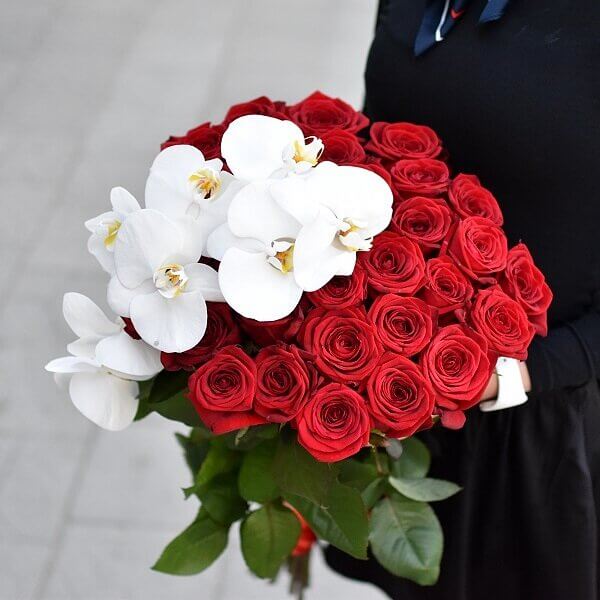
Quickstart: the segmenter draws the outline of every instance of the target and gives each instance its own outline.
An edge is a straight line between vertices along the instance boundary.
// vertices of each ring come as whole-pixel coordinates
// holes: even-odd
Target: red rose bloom
[[[330,97],[317,91],[295,105],[288,107],[287,111],[290,119],[300,127],[306,136],[315,136],[320,137],[333,129],[342,129],[354,134],[368,126],[369,122],[367,117],[340,99]]]
[[[375,236],[371,251],[359,253],[360,265],[365,269],[370,287],[380,293],[395,293],[405,295],[413,295],[422,285],[424,279],[425,261],[421,250],[415,242],[397,233],[387,231]]]
[[[237,319],[243,331],[257,344],[262,347],[280,342],[289,343],[294,340],[304,320],[305,312],[301,302],[291,314],[275,321],[271,321],[263,322],[237,315]]]
[[[444,200],[419,196],[415,196],[401,202],[396,205],[390,226],[392,230],[403,234],[417,242],[424,249],[431,249],[439,246],[448,233],[452,220],[450,209]]]
[[[437,394],[436,403],[444,410],[465,410],[478,402],[492,374],[493,366],[489,360],[486,340],[473,331],[460,325],[451,325],[440,329],[422,356],[420,362],[425,376]]]
[[[348,166],[355,166],[369,170],[373,172],[383,178],[391,189],[392,187],[392,181],[391,176],[388,170],[383,167],[378,160],[371,156],[367,156],[365,163],[351,164]]]
[[[295,346],[274,345],[262,349],[255,357],[257,380],[254,408],[255,412],[270,422],[281,423],[287,422],[294,418],[308,399],[311,388],[311,377],[307,366],[301,356],[300,350]]]
[[[443,161],[427,158],[422,159],[408,160],[399,160],[391,167],[390,172],[394,188],[399,195],[403,198],[415,195],[428,196],[439,196],[447,190],[449,182],[449,171],[447,166]]]
[[[423,298],[429,305],[437,308],[441,314],[464,307],[471,299],[474,293],[473,286],[451,258],[447,256],[441,256],[427,261],[425,271],[425,285],[421,293]]]
[[[433,390],[423,375],[419,366],[406,357],[397,356],[392,353],[386,353],[380,363],[369,377],[366,388],[368,399],[368,409],[372,418],[373,426],[379,429],[391,437],[399,438],[411,436],[417,431],[432,424],[432,414],[435,406]]]
[[[502,274],[500,282],[503,290],[523,307],[537,334],[544,336],[548,333],[547,320],[547,311],[552,301],[553,296],[543,274],[535,265],[528,249],[524,244],[519,243],[508,252],[506,269]]]
[[[370,421],[365,400],[355,391],[339,383],[331,383],[318,390],[301,412],[297,422],[299,443],[314,457],[319,461],[329,463],[339,461],[354,455],[362,448],[368,445],[370,433]]]
[[[334,129],[323,134],[321,139],[324,145],[324,150],[320,160],[325,161],[331,161],[340,165],[354,165],[359,164],[365,161],[366,155],[365,151],[354,134],[342,129]]]
[[[192,370],[209,359],[212,355],[222,347],[239,343],[241,339],[239,327],[233,319],[231,310],[227,304],[221,303],[207,302],[207,327],[202,340],[194,347],[182,353],[161,353],[161,361],[165,369],[169,371],[186,370]]]
[[[367,279],[365,271],[357,264],[351,276],[337,276],[331,279],[328,283],[318,290],[306,294],[308,298],[315,306],[330,309],[340,309],[358,305],[362,303],[365,299],[367,294]]]
[[[507,241],[504,232],[491,221],[480,217],[469,217],[458,223],[448,246],[448,252],[454,258],[458,265],[474,278],[486,277],[503,270],[506,266],[507,252]]]
[[[491,192],[481,185],[478,178],[473,175],[459,174],[451,183],[449,189],[449,200],[453,207],[460,216],[464,218],[471,216],[477,216],[489,219],[498,226],[502,226],[503,222],[503,216],[497,201]]]
[[[370,140],[366,146],[367,150],[380,157],[393,160],[404,159],[434,158],[438,156],[442,149],[440,140],[435,132],[428,127],[404,122],[391,123],[377,122],[372,125],[370,132]]]
[[[511,298],[498,286],[479,290],[470,314],[475,329],[488,341],[489,347],[500,355],[521,360],[525,360],[527,356],[527,350],[535,333],[534,327],[529,323],[526,313],[520,304]]]
[[[238,346],[229,346],[222,349],[212,358],[191,375],[189,380],[190,398],[201,419],[214,433],[218,435],[253,425],[265,423],[265,419],[255,414],[252,409],[256,386],[256,368],[252,359]]]
[[[375,299],[369,311],[368,315],[375,326],[380,340],[387,349],[393,352],[407,356],[412,356],[420,352],[430,341],[434,327],[434,320],[431,308],[422,301],[416,298],[399,296],[394,294],[385,294]]]
[[[184,136],[172,136],[161,145],[161,150],[174,145],[178,145],[182,144],[191,145],[199,149],[207,160],[220,157],[220,149],[221,139],[226,127],[222,125],[211,125],[208,121],[188,131]]]
[[[234,120],[242,116],[251,115],[262,115],[274,117],[279,119],[288,120],[285,111],[285,104],[282,102],[274,102],[265,96],[261,96],[252,100],[234,105],[229,108],[224,120],[224,125],[228,125]]]
[[[368,321],[366,313],[363,308],[356,307],[337,310],[314,309],[308,316],[299,335],[299,340],[305,349],[314,356],[315,366],[325,375],[333,380],[348,383],[358,383],[365,379],[379,359],[380,351],[376,330],[372,323]]]

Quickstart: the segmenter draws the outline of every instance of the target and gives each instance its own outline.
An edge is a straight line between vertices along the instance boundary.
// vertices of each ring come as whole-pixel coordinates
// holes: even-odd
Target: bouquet
[[[444,533],[430,505],[460,491],[455,483],[429,478],[430,453],[414,434],[436,425],[460,429],[467,410],[478,403],[500,356],[524,359],[535,332],[544,336],[551,293],[524,243],[509,249],[498,202],[474,175],[450,173],[447,151],[433,129],[410,123],[373,122],[341,100],[317,92],[293,106],[263,97],[230,108],[222,124],[203,123],[183,136],[167,139],[151,167],[145,190],[145,208],[122,187],[110,191],[112,209],[84,223],[90,233],[88,248],[109,276],[107,299],[117,318],[108,317],[81,293],[64,295],[64,317],[78,339],[68,346],[69,355],[46,365],[84,415],[103,428],[117,431],[153,412],[191,426],[189,435],[177,435],[194,478],[184,495],[201,500],[196,520],[166,547],[153,569],[186,576],[207,569],[225,549],[232,524],[240,520],[241,551],[251,572],[271,580],[286,563],[292,572],[292,589],[300,594],[307,582],[309,550],[318,539],[364,560],[368,552],[390,572],[428,586],[438,579]]]

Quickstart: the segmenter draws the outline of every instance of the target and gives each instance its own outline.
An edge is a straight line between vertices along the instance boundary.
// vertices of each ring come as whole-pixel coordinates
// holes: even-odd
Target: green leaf
[[[237,485],[237,473],[227,473],[218,475],[205,484],[195,487],[196,493],[202,502],[202,506],[213,520],[224,525],[228,525],[240,519],[245,515],[247,508],[247,504],[244,499],[240,497]]]
[[[244,455],[239,473],[238,485],[241,496],[247,500],[263,503],[273,500],[281,495],[272,473],[272,466],[277,445],[277,440],[274,439],[265,441],[248,452]]]
[[[360,494],[367,509],[371,509],[386,491],[387,487],[387,481],[385,477],[379,477],[371,482]]]
[[[241,458],[240,454],[226,447],[219,438],[215,438],[212,443],[204,461],[196,476],[195,482],[198,487],[207,483],[216,476],[224,473],[228,473],[236,469],[239,464]]]
[[[354,487],[362,491],[378,477],[377,470],[373,464],[363,463],[357,460],[351,459],[346,459],[340,463],[339,481],[344,484]]]
[[[246,517],[240,528],[241,548],[246,563],[253,573],[262,578],[271,578],[275,577],[281,565],[291,553],[299,537],[301,528],[298,519],[289,509],[272,504],[267,504]]]
[[[278,445],[272,469],[275,481],[284,494],[292,494],[307,499],[319,505],[323,504],[326,500],[332,487],[336,481],[339,465],[319,462],[297,443],[293,436],[282,436]]]
[[[149,403],[150,408],[165,418],[175,421],[183,423],[191,427],[202,427],[203,424],[191,401],[186,397],[187,391],[180,391],[169,398],[158,403]]]
[[[154,404],[163,402],[183,391],[187,390],[190,373],[186,371],[171,371],[163,370],[155,378],[148,394],[148,400],[150,404]]]
[[[178,442],[183,449],[186,462],[193,474],[196,474],[205,459],[209,449],[209,444],[208,440],[194,440],[193,435],[187,436],[180,433],[176,433],[175,436]]]
[[[402,453],[399,459],[395,460],[390,459],[392,476],[399,478],[421,478],[426,476],[429,469],[431,460],[430,453],[425,444],[416,438],[412,437],[402,441]]]
[[[279,429],[276,424],[261,425],[254,426],[226,434],[224,437],[228,446],[232,449],[243,450],[241,451],[252,449],[266,439],[270,439],[277,436]]]
[[[455,483],[443,480],[430,478],[401,478],[389,477],[389,483],[399,492],[404,496],[413,500],[424,502],[429,502],[443,500],[459,492],[462,488]]]
[[[336,482],[331,488],[325,503],[320,505],[300,496],[286,495],[286,500],[302,514],[318,537],[327,541],[338,548],[355,557],[361,559],[367,559],[368,529],[368,519],[365,505],[358,490]]]
[[[154,570],[173,575],[190,575],[198,573],[210,566],[219,556],[226,547],[228,538],[228,528],[217,523],[201,510],[196,520],[167,546],[153,567]]]
[[[439,577],[439,570],[443,547],[443,535],[441,527],[434,512],[428,504],[393,496],[384,498],[373,508],[370,523],[370,538],[372,552],[382,566],[395,575],[407,578],[421,585],[433,585]]]
[[[139,398],[138,408],[134,420],[140,420],[142,419],[152,412],[152,408],[149,406],[148,399],[151,388],[154,382],[154,378],[152,379],[138,382],[139,388],[138,400]]]

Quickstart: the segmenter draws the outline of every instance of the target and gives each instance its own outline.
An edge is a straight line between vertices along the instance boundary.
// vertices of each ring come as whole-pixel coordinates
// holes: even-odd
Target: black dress
[[[438,428],[422,435],[433,454],[432,475],[459,482],[465,489],[452,499],[434,505],[445,531],[445,547],[439,584],[426,589],[389,574],[374,561],[357,561],[329,547],[326,558],[332,567],[350,577],[371,581],[395,599],[502,600],[595,600],[600,598],[600,212],[600,0],[512,0],[502,20],[483,26],[476,24],[485,0],[475,0],[444,41],[416,59],[412,49],[424,8],[424,0],[389,0],[383,5],[367,68],[367,112],[373,120],[408,121],[430,125],[443,137],[454,170],[477,174],[499,200],[505,216],[505,227],[511,244],[524,240],[554,291],[549,337],[535,340],[527,361],[533,386],[529,401],[520,407],[488,414],[472,408],[461,432]]]

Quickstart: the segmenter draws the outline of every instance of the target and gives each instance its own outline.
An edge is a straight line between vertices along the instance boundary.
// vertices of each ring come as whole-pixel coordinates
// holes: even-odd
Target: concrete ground
[[[222,600],[286,598],[285,581],[270,585],[252,578],[242,561],[234,534],[231,549],[207,573],[191,578],[168,577],[148,570],[164,545],[191,521],[196,509],[192,501],[184,502],[180,489],[189,479],[173,435],[174,425],[157,417],[148,419],[117,435],[99,430],[80,415],[42,367],[51,358],[63,355],[71,335],[59,312],[64,291],[80,291],[104,304],[106,278],[87,250],[83,221],[107,209],[109,188],[121,184],[141,198],[148,167],[162,140],[207,119],[219,120],[230,104],[264,94],[294,102],[317,88],[361,105],[362,71],[374,20],[375,0],[305,0],[299,3],[274,0],[0,0],[0,251],[4,272],[0,291],[0,600],[78,600],[191,599]],[[313,560],[314,582],[307,599],[332,598],[372,600],[384,598],[376,589],[335,576],[316,555]]]

